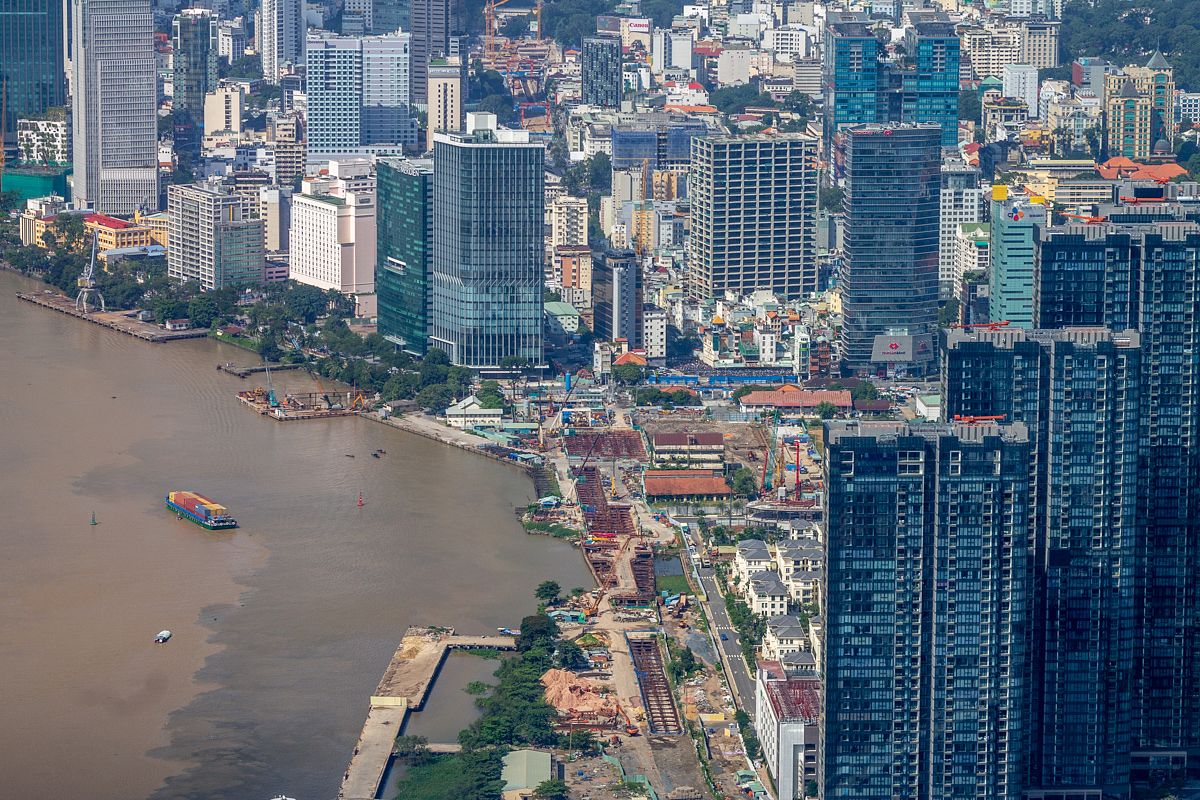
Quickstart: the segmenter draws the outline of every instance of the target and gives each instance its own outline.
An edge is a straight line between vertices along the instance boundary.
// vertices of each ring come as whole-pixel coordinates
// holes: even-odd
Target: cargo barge
[[[175,512],[181,518],[185,518],[209,530],[231,529],[238,527],[237,521],[229,515],[226,508],[197,493],[188,491],[171,491],[165,498],[166,507]]]

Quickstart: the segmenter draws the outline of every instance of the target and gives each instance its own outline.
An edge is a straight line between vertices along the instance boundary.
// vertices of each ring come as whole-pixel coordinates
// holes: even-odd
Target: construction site
[[[260,414],[279,421],[322,419],[354,415],[369,409],[363,393],[352,390],[344,392],[308,392],[286,393],[280,398],[273,389],[258,387],[251,390],[236,393],[240,401]]]

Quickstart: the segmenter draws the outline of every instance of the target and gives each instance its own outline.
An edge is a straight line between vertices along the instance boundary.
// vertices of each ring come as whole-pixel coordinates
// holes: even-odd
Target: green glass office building
[[[6,113],[3,127],[5,141],[12,145],[16,140],[16,120],[43,113],[47,108],[65,105],[65,81],[63,57],[63,3],[46,0],[0,0],[0,73],[0,82],[6,95]]]
[[[429,332],[429,281],[432,219],[431,202],[433,171],[431,161],[416,161],[399,158],[380,158],[377,163],[377,188],[378,208],[376,288],[378,304],[378,332],[410,353],[422,355],[426,352]]]

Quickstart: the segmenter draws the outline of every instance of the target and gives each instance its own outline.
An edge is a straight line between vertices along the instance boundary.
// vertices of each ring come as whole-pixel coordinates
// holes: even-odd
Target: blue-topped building
[[[862,13],[830,13],[823,54],[826,119],[825,135],[828,142],[843,128],[866,123],[936,123],[942,128],[941,147],[957,147],[960,45],[953,23],[934,14],[925,14],[912,22],[895,53],[889,55],[871,27],[869,15]]]

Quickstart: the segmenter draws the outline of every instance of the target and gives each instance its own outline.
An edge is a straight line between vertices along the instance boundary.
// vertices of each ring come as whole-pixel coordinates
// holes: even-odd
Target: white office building
[[[278,83],[280,75],[285,72],[286,65],[299,65],[304,63],[306,31],[303,15],[303,0],[262,0],[261,11],[261,28],[257,33],[264,79],[269,83]]]
[[[805,797],[806,780],[816,780],[820,706],[820,681],[812,674],[789,674],[781,662],[760,662],[756,682],[755,726],[760,742],[763,759],[775,783],[778,798],[790,800]]]
[[[244,197],[228,191],[218,183],[186,185],[171,185],[168,190],[168,276],[179,283],[194,281],[205,291],[232,286],[255,285],[263,283],[265,266],[263,221],[252,218],[251,208]]]
[[[73,205],[105,214],[131,215],[140,208],[158,208],[157,88],[153,19],[149,0],[72,0],[73,78]]]
[[[940,197],[939,266],[939,297],[944,300],[953,296],[958,282],[955,266],[956,240],[960,225],[967,223],[980,223],[984,217],[984,191],[980,185],[980,173],[978,169],[967,165],[963,162],[955,160],[943,164]]]
[[[1039,87],[1038,68],[1025,64],[1017,64],[1003,66],[1002,90],[1005,97],[1017,98],[1025,102],[1032,115],[1039,115]]]
[[[319,288],[356,296],[373,294],[376,253],[376,202],[375,179],[369,173],[369,164],[364,158],[342,162],[330,162],[328,175],[305,178],[300,195],[292,197],[290,241],[290,278]]]
[[[309,38],[307,45],[307,112],[308,160],[310,164],[356,154],[388,154],[400,152],[405,145],[416,145],[418,131],[410,110],[410,34],[398,33],[393,35],[370,37],[335,37]]]

